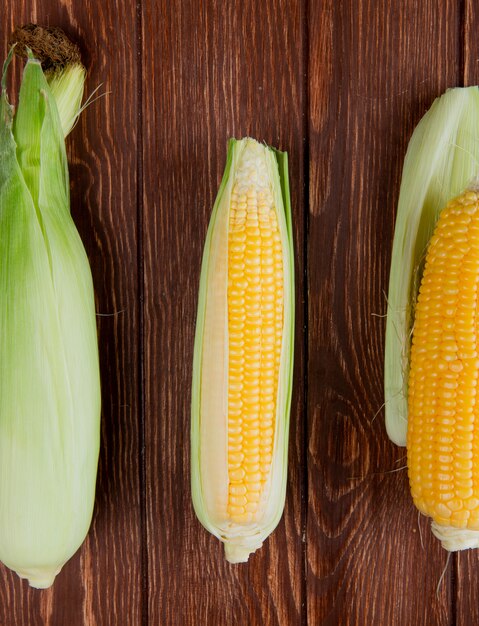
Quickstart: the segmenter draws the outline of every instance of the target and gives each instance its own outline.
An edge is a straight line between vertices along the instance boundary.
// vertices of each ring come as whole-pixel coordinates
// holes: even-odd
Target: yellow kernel
[[[460,524],[461,527],[465,526],[466,523],[469,518],[470,514],[470,511],[466,509],[461,509],[463,510],[454,511],[451,515],[451,522],[456,524]]]
[[[259,484],[261,480],[261,475],[259,471],[257,471],[252,473],[248,473],[245,478],[245,482],[248,483],[248,489],[252,489],[253,488],[249,486],[252,484]]]
[[[440,516],[444,518],[450,518],[452,512],[451,511],[445,504],[441,503],[437,503],[435,507],[436,513]]]
[[[462,501],[459,499],[452,499],[454,500],[450,500],[447,504],[448,509],[453,512],[461,510],[463,507]]]
[[[479,499],[475,497],[471,497],[466,500],[465,499],[464,506],[465,508],[472,511],[477,509],[479,513]]]
[[[252,513],[247,511],[246,510],[247,507],[245,507],[245,512],[240,514],[236,514],[234,515],[234,519],[237,523],[246,524],[252,521],[253,517]]]
[[[241,467],[229,473],[230,480],[235,481],[241,481],[245,478],[246,474],[245,470]]]
[[[244,514],[245,510],[244,506],[240,506],[230,505],[228,508],[229,514],[232,516],[238,516]]]
[[[246,495],[247,491],[247,490],[246,486],[242,483],[230,483],[229,488],[229,490],[230,494],[240,496]]]
[[[228,463],[232,465],[241,464],[244,458],[244,454],[240,452],[238,453],[229,453],[228,456]]]
[[[247,500],[246,496],[242,495],[232,495],[230,494],[229,498],[229,502],[231,505],[238,506],[244,506],[247,504]]]

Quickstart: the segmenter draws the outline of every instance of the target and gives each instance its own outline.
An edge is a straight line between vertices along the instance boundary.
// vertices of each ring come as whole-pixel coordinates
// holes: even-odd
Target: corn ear
[[[409,369],[411,335],[414,322],[414,304],[416,300],[428,242],[432,234],[440,212],[449,201],[465,189],[477,173],[479,162],[479,91],[477,87],[451,89],[435,101],[416,128],[409,143],[404,163],[394,237],[388,290],[385,362],[385,419],[388,436],[396,445],[405,446],[407,430],[407,384]]]
[[[100,394],[98,352],[92,278],[86,254],[70,214],[69,203],[69,179],[62,126],[55,100],[38,61],[30,55],[24,70],[15,118],[8,100],[5,85],[10,54],[4,68],[0,106],[0,504],[0,560],[36,588],[49,587],[62,566],[80,546],[89,528],[93,508],[99,447]]]
[[[248,139],[230,140],[226,167],[207,233],[201,273],[193,369],[191,443],[192,498],[196,514],[204,527],[224,543],[226,559],[233,563],[246,561],[278,524],[284,508],[287,473],[287,455],[293,360],[294,308],[294,278],[292,234],[287,155]]]

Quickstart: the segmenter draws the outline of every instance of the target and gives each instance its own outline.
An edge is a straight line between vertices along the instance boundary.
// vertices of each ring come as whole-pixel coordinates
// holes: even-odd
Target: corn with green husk
[[[84,71],[70,73],[67,65],[49,74],[55,77],[55,93],[51,88],[38,61],[30,49],[21,84],[16,116],[6,97],[6,75],[12,52],[4,65],[0,106],[0,490],[0,560],[35,587],[48,588],[63,565],[81,545],[90,525],[93,507],[99,447],[100,391],[97,337],[92,280],[88,259],[70,213],[69,202],[69,182],[64,137],[76,119],[83,90]],[[68,73],[78,85],[69,84]],[[66,94],[75,94],[70,101]]]
[[[284,508],[287,473],[288,434],[292,379],[294,320],[294,272],[287,155],[248,139],[230,140],[226,167],[209,226],[202,262],[193,371],[191,443],[192,467],[192,495],[196,514],[207,530],[224,542],[227,560],[234,563],[246,561],[278,524]]]
[[[405,162],[395,234],[389,293],[386,359],[386,421],[390,438],[402,445],[407,438],[408,472],[413,500],[419,511],[432,518],[432,531],[446,549],[452,551],[479,547],[479,407],[476,401],[479,377],[478,325],[479,245],[479,198],[477,178],[479,159],[479,90],[474,88],[451,90],[435,102],[414,133]]]

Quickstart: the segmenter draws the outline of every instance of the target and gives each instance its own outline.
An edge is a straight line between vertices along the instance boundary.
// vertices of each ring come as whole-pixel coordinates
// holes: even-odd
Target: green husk
[[[451,199],[463,191],[477,175],[479,167],[479,91],[477,87],[451,89],[436,100],[415,129],[409,144],[404,163],[394,237],[387,304],[387,316],[385,362],[385,411],[386,427],[389,438],[398,445],[406,446],[407,422],[407,384],[411,335],[414,322],[414,305],[416,301],[427,246],[440,212]]]
[[[56,574],[82,543],[90,525],[94,500],[99,447],[100,393],[98,351],[92,277],[86,253],[72,219],[69,206],[69,179],[62,124],[54,97],[39,62],[30,54],[24,70],[16,116],[8,101],[5,86],[10,53],[4,68],[0,106],[0,505],[0,560],[35,587],[44,588],[52,584]],[[79,106],[74,102],[70,111]]]
[[[289,424],[292,384],[294,328],[294,264],[287,154],[263,146],[275,200],[283,247],[284,287],[284,326],[278,390],[277,411],[270,489],[263,517],[260,522],[244,526],[220,519],[216,510],[211,504],[228,483],[225,473],[227,418],[222,407],[214,404],[208,405],[217,416],[216,425],[204,411],[205,397],[216,393],[222,406],[221,398],[227,391],[227,320],[226,297],[227,274],[226,267],[228,221],[231,193],[237,166],[245,147],[254,139],[229,140],[226,167],[215,203],[206,238],[201,271],[193,366],[191,438],[191,473],[192,495],[195,512],[203,526],[225,544],[225,555],[228,561],[235,563],[246,561],[250,553],[259,548],[264,540],[276,527],[283,513],[286,489]]]

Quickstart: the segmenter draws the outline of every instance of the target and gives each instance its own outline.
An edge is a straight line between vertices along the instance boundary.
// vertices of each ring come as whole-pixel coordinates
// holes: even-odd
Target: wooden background
[[[473,0],[254,0],[216,2],[212,0],[88,0],[6,0],[0,15],[1,54],[6,55],[8,36],[14,26],[30,21],[63,28],[81,47],[89,71],[88,92],[101,83],[106,95],[88,107],[68,141],[73,213],[90,258],[96,288],[103,391],[102,445],[94,520],[88,538],[48,591],[34,591],[5,568],[0,568],[0,624],[6,626],[220,626],[286,625],[368,626],[473,625],[479,623],[479,572],[477,551],[451,557],[442,586],[435,592],[447,557],[410,502],[403,452],[388,442],[383,423],[382,404],[385,295],[402,162],[413,129],[432,101],[448,87],[479,82],[479,10]],[[247,565],[227,565],[221,544],[205,532],[193,514],[189,489],[189,413],[191,369],[200,260],[207,225],[225,161],[227,138],[250,135],[289,152],[297,265],[296,359],[286,511],[280,526]]]

